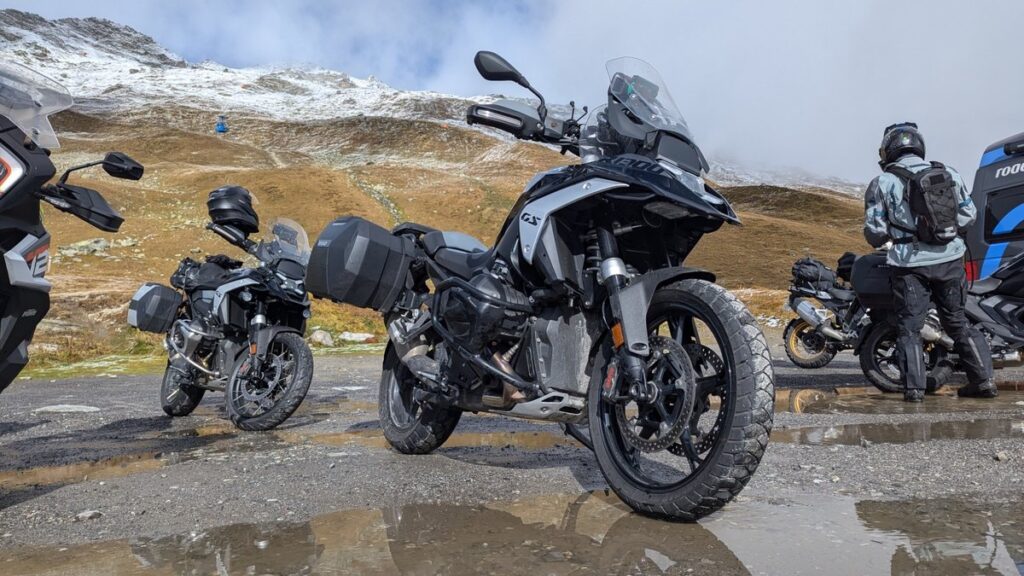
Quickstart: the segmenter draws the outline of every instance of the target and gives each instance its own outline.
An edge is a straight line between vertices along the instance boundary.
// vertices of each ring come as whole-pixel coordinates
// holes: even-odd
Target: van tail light
[[[979,262],[974,260],[970,260],[965,262],[965,269],[967,281],[973,282],[979,279],[980,267]]]

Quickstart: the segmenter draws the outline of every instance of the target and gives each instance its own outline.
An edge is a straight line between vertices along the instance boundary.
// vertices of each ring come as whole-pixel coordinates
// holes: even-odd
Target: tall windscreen
[[[59,142],[48,118],[51,115],[71,107],[74,102],[69,92],[59,83],[31,69],[16,63],[0,61],[0,115],[5,116],[28,136],[38,146],[48,149],[59,148]]]

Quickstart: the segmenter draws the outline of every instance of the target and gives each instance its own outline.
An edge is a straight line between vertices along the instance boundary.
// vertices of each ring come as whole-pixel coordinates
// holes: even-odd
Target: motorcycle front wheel
[[[253,369],[252,358],[247,353],[238,361],[227,385],[227,412],[232,422],[240,429],[250,431],[262,431],[272,429],[284,422],[298,407],[305,397],[311,382],[313,371],[313,362],[310,348],[299,334],[285,331],[277,335],[270,344],[262,369],[258,373]]]
[[[794,318],[786,326],[784,332],[785,349],[788,357],[798,367],[806,369],[815,369],[827,366],[835,356],[837,352],[836,348],[829,343],[827,338],[818,332],[807,322],[801,318]]]
[[[747,308],[724,288],[704,280],[685,280],[656,290],[649,309],[648,326],[651,333],[652,357],[648,362],[648,380],[661,388],[651,403],[605,399],[604,384],[614,384],[614,350],[607,343],[593,360],[588,402],[590,435],[599,466],[610,487],[626,503],[640,513],[669,520],[695,521],[721,508],[741,491],[755,472],[766,448],[773,422],[774,374],[767,342]],[[679,433],[674,419],[683,411],[678,406],[690,406],[683,429]],[[678,384],[690,379],[688,387]]]

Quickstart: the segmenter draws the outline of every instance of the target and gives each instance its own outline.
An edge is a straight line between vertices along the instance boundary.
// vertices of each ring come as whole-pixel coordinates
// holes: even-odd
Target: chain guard
[[[689,357],[681,345],[669,338],[653,336],[650,340],[651,349],[661,354],[660,359],[674,357],[684,373],[673,382],[673,389],[683,391],[683,408],[666,431],[661,433],[660,426],[655,440],[642,438],[635,430],[635,426],[630,424],[625,412],[626,403],[620,402],[615,407],[616,419],[624,440],[632,447],[644,453],[650,453],[664,450],[676,442],[686,427],[693,411],[696,390],[695,373]],[[660,391],[654,402],[664,401],[663,395]]]

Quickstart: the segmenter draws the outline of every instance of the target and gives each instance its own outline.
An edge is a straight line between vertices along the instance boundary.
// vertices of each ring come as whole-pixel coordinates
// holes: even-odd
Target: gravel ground
[[[19,381],[0,396],[0,563],[24,561],[25,551],[124,540],[151,542],[240,524],[265,523],[303,524],[342,511],[442,505],[451,509],[544,499],[573,499],[589,493],[606,502],[604,482],[591,454],[551,425],[467,413],[449,444],[429,456],[402,456],[384,448],[377,423],[376,392],[380,359],[375,356],[317,357],[314,384],[300,411],[275,433],[239,433],[222,417],[220,394],[209,394],[193,417],[166,419],[158,405],[159,376],[75,379],[55,382]],[[849,509],[862,501],[900,501],[943,498],[965,505],[974,502],[1020,502],[1024,476],[1024,393],[1003,392],[997,402],[965,401],[950,397],[930,397],[923,407],[909,407],[891,396],[834,396],[831,387],[864,386],[855,358],[843,353],[826,370],[800,371],[777,359],[776,374],[781,406],[792,389],[817,388],[818,401],[801,404],[802,413],[777,411],[774,438],[755,477],[738,500],[703,524],[721,537],[749,517],[778,523],[791,514],[798,521],[808,505]],[[73,412],[75,406],[96,407],[99,411]],[[760,565],[744,558],[747,568]]]

